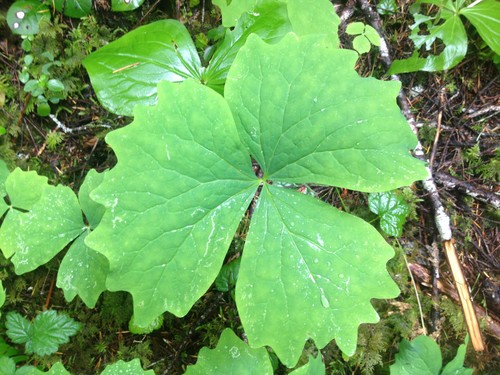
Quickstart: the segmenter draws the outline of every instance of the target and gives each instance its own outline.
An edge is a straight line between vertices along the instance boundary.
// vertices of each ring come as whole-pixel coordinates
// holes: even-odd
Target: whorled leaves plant
[[[397,83],[359,77],[353,68],[357,53],[333,48],[323,37],[289,34],[277,44],[269,45],[254,35],[249,36],[230,68],[223,96],[189,78],[182,83],[160,82],[158,86],[158,103],[153,106],[136,105],[133,124],[108,134],[107,141],[116,153],[119,162],[90,195],[107,209],[97,228],[84,239],[87,245],[109,259],[110,269],[106,282],[107,289],[129,291],[133,296],[135,321],[143,327],[165,311],[182,317],[208,289],[216,277],[241,218],[260,190],[243,254],[236,290],[236,303],[251,347],[271,346],[286,366],[296,365],[306,339],[312,338],[320,348],[333,339],[348,356],[354,353],[359,323],[377,321],[378,317],[370,303],[371,298],[393,298],[399,291],[386,270],[386,262],[394,255],[391,248],[371,225],[314,198],[280,187],[280,183],[331,185],[368,192],[385,191],[409,184],[426,176],[424,165],[409,154],[417,142],[394,101],[400,88]],[[255,175],[251,157],[262,172]]]

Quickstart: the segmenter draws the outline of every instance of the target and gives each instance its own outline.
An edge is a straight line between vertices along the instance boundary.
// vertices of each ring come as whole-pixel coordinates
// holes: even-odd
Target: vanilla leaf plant
[[[400,292],[386,270],[386,263],[393,255],[392,249],[371,225],[314,198],[280,186],[284,183],[338,186],[368,192],[387,191],[426,177],[424,165],[409,154],[417,142],[396,105],[399,84],[360,77],[353,68],[358,56],[355,52],[333,48],[323,35],[299,36],[291,32],[275,44],[268,44],[254,34],[249,36],[229,68],[223,96],[189,77],[181,83],[161,82],[157,86],[158,102],[154,106],[137,105],[134,110],[134,121],[126,127],[109,133],[106,139],[117,155],[117,165],[105,174],[102,183],[89,194],[91,198],[107,208],[100,222],[85,240],[86,245],[104,255],[111,265],[105,286],[111,291],[124,290],[133,294],[135,323],[145,326],[166,311],[182,317],[208,289],[216,278],[239,223],[250,204],[256,201],[236,286],[236,304],[251,347],[271,346],[284,364],[292,368],[300,357],[305,341],[310,338],[321,348],[334,338],[344,353],[351,356],[355,352],[358,325],[364,322],[376,322],[379,318],[370,303],[371,298],[393,298]]]

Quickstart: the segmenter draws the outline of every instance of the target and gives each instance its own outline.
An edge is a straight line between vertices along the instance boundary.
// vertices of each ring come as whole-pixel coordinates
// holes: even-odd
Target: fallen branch
[[[500,209],[500,196],[494,193],[487,191],[476,186],[468,182],[457,179],[447,174],[441,172],[437,172],[434,176],[437,183],[441,185],[447,189],[455,189],[472,197],[484,203],[491,204],[495,209]]]
[[[483,339],[480,332],[478,320],[473,307],[468,287],[459,262],[454,245],[450,224],[450,219],[443,207],[433,176],[431,168],[427,168],[428,172],[428,178],[422,182],[424,188],[427,192],[435,213],[435,223],[440,235],[445,252],[463,310],[469,333],[475,351],[484,351],[485,347]],[[367,0],[358,0],[358,3],[372,27],[376,29],[380,36],[381,42],[379,47],[381,59],[388,69],[392,61],[382,26],[381,20],[378,14],[372,8]],[[417,125],[414,117],[409,107],[407,97],[402,89],[398,97],[398,101],[405,116],[414,133],[418,135]],[[419,141],[414,152],[415,156],[424,161],[427,162],[422,146]],[[393,75],[391,79],[400,81],[399,76]]]

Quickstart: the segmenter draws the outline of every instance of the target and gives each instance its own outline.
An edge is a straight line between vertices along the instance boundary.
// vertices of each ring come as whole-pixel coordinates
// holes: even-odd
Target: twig
[[[49,116],[54,122],[57,126],[60,129],[65,133],[70,133],[86,130],[95,126],[99,127],[110,128],[112,127],[110,125],[102,124],[89,124],[74,128],[70,128],[66,126],[60,121],[59,121],[55,115],[51,114]]]
[[[436,182],[441,185],[446,189],[455,189],[472,197],[484,203],[492,205],[495,209],[500,209],[500,196],[497,194],[480,188],[469,182],[463,181],[455,178],[447,174],[440,172],[436,172],[434,175]]]
[[[478,320],[473,307],[467,284],[460,266],[454,245],[450,224],[450,218],[446,213],[440,199],[436,185],[434,181],[431,169],[427,167],[428,173],[428,178],[422,182],[424,189],[427,191],[435,213],[435,222],[441,238],[448,262],[458,293],[473,346],[476,351],[485,351],[484,342],[480,332]],[[388,69],[392,62],[383,31],[379,15],[373,10],[367,0],[358,0],[358,3],[373,27],[377,30],[381,38],[380,48],[381,58]],[[415,133],[418,134],[415,119],[409,108],[406,96],[402,89],[398,98],[403,112],[410,126]],[[419,141],[414,154],[421,160],[426,161],[422,146]],[[396,74],[391,77],[394,80],[400,80]]]

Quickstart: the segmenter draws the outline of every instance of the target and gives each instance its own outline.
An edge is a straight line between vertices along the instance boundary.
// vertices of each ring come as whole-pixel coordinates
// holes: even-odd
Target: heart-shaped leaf
[[[209,88],[189,80],[181,84],[159,83],[159,104],[153,107],[137,107],[135,121],[125,128],[109,133],[107,140],[118,156],[118,165],[106,174],[102,183],[91,195],[93,199],[107,208],[100,225],[87,237],[86,244],[105,255],[110,260],[110,273],[106,282],[109,290],[127,290],[134,296],[134,312],[137,325],[144,326],[166,310],[182,317],[208,288],[216,277],[235,231],[259,184],[251,168],[250,160],[239,140],[230,112],[223,98]]]
[[[225,329],[222,333],[216,348],[210,349],[205,347],[200,350],[196,364],[187,367],[186,375],[208,375],[231,374],[250,374],[269,375],[273,374],[273,369],[267,352],[265,348],[252,349],[248,345],[235,335],[231,329]]]

